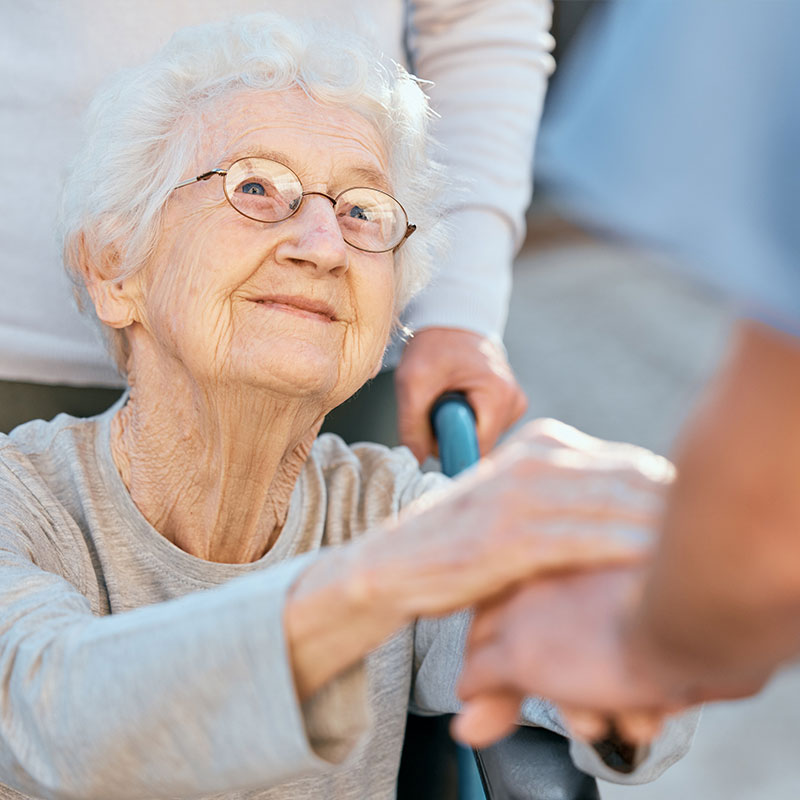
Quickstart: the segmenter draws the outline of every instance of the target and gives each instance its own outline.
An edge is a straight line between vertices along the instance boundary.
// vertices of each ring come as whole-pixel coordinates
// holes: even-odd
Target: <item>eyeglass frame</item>
[[[339,198],[345,193],[354,189],[365,189],[379,192],[389,197],[396,202],[405,217],[406,229],[400,241],[392,247],[382,250],[368,250],[344,240],[346,244],[363,252],[375,253],[394,252],[401,247],[404,243],[416,230],[417,226],[408,222],[408,215],[401,203],[389,193],[374,187],[359,186],[349,187],[333,197],[325,193],[316,191],[301,191],[300,200],[287,216],[277,220],[263,220],[246,214],[234,205],[227,192],[223,181],[223,192],[228,203],[235,211],[248,219],[266,224],[273,224],[284,221],[295,215],[300,209],[306,196],[317,195],[328,199],[334,208]],[[239,162],[257,157],[249,156],[244,156],[233,161],[229,168],[214,168],[197,176],[178,183],[172,190],[173,191],[196,182],[205,181],[216,175],[225,178],[233,166]],[[259,159],[279,164],[294,175],[302,190],[302,183],[296,173],[287,165],[277,160],[258,156]]]

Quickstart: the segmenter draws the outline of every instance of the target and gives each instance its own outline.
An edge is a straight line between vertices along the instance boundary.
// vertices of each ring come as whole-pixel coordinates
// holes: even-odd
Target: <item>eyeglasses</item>
[[[306,196],[316,195],[327,198],[332,204],[344,241],[358,250],[377,253],[396,250],[416,230],[416,226],[409,224],[405,210],[395,198],[382,190],[365,187],[348,188],[333,198],[323,192],[304,192],[299,178],[290,168],[279,162],[259,157],[247,157],[236,160],[228,169],[217,168],[180,183],[173,189],[178,189],[195,182],[207,180],[216,175],[222,176],[225,196],[232,207],[246,218],[266,223],[275,223],[285,220],[297,212]]]

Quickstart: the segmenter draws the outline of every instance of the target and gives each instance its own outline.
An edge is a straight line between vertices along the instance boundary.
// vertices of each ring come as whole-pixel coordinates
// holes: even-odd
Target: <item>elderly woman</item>
[[[598,447],[590,460],[571,432],[539,424],[463,482],[429,499],[445,479],[420,472],[410,453],[316,436],[324,416],[375,374],[398,311],[424,281],[435,220],[436,170],[426,155],[426,101],[413,79],[382,64],[357,42],[261,15],[182,32],[151,63],[120,76],[95,102],[86,147],[69,179],[64,207],[66,260],[128,379],[130,391],[114,408],[94,419],[57,418],[20,427],[0,444],[0,783],[0,797],[129,798],[153,797],[392,798],[408,701],[424,710],[455,710],[454,689],[466,617],[433,618],[482,601],[546,569],[633,560],[642,549],[637,537],[652,523],[669,470],[661,460],[642,451]],[[675,723],[635,776],[650,779],[686,747],[685,724]],[[528,720],[559,729],[553,708],[531,701]],[[575,756],[586,770],[605,769],[590,747],[575,744]]]

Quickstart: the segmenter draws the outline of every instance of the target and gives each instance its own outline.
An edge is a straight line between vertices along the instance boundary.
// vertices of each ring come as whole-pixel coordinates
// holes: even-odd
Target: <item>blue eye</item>
[[[248,182],[241,185],[241,192],[247,194],[264,196],[266,193],[264,186],[259,183],[255,182]]]
[[[358,206],[353,206],[350,210],[348,215],[354,218],[365,221],[369,221],[369,217],[364,209]]]

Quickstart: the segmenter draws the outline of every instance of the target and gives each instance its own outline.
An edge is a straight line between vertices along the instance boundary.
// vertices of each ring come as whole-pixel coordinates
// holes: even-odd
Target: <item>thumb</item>
[[[601,712],[565,706],[561,705],[559,710],[562,721],[569,732],[572,738],[588,742],[600,741],[608,735],[610,730],[609,719]]]
[[[505,737],[514,730],[523,698],[521,694],[507,689],[477,696],[465,704],[460,714],[455,717],[451,726],[451,734],[458,740],[473,747],[485,747]]]

